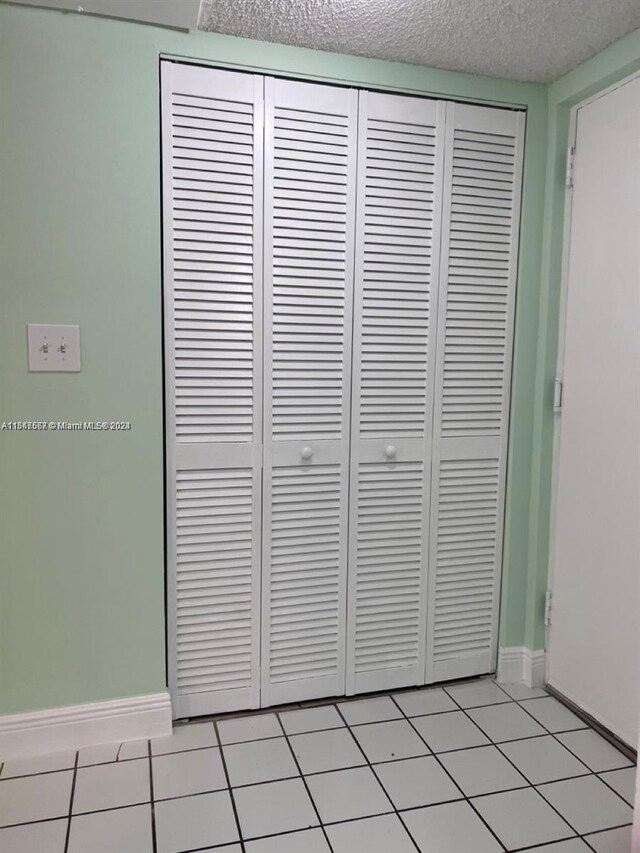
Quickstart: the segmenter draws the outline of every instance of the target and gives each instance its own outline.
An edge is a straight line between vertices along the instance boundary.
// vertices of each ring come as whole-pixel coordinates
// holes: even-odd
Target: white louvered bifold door
[[[355,188],[357,91],[267,78],[265,82],[265,367],[263,589],[262,632],[262,705],[344,693],[350,380]]]
[[[163,61],[162,81],[167,469],[168,571],[168,666],[175,718],[259,706],[259,606],[261,495],[261,339],[263,78]]]
[[[425,665],[429,493],[430,489],[437,283],[438,279],[439,215],[442,199],[444,102],[364,92],[360,93],[354,328],[347,688],[348,694],[424,683]]]
[[[522,112],[448,104],[441,274],[439,309],[431,521],[427,682],[491,672],[495,668],[500,580],[511,363],[520,207],[520,194],[525,116]]]

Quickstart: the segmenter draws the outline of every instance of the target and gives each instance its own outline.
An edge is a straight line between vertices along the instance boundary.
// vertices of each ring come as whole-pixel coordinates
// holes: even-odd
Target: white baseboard
[[[503,683],[518,683],[522,682],[523,676],[523,671],[524,647],[500,647],[498,653],[497,680]]]
[[[120,742],[169,735],[172,730],[171,702],[168,692],[71,706],[21,714],[0,716],[0,760],[114,742]]]
[[[526,647],[500,647],[498,656],[497,681],[504,683],[523,683],[529,687],[542,687],[546,682],[546,652],[542,650],[532,650]]]

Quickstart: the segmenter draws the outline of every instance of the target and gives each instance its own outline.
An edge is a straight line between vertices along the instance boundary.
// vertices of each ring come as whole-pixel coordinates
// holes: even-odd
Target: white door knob
[[[385,454],[387,458],[391,459],[395,458],[397,454],[397,450],[395,446],[391,445],[390,445],[385,448]]]
[[[310,460],[312,458],[313,452],[311,447],[307,446],[303,447],[301,451],[301,455],[302,459],[306,460]]]

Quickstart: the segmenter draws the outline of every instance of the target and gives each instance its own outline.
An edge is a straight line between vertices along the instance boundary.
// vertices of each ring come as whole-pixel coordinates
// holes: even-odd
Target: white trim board
[[[21,714],[0,716],[0,760],[71,749],[78,749],[86,746],[170,735],[172,730],[172,716],[169,692],[160,693],[58,708]]]
[[[519,647],[500,647],[498,655],[497,679],[499,683],[523,683],[530,688],[543,686],[546,682],[546,652],[542,650],[533,650],[523,646]]]
[[[574,695],[566,691],[562,686],[555,684],[550,677],[548,684],[555,692],[584,713],[598,724],[602,726],[631,749],[636,751],[639,745],[627,732],[623,732],[621,728],[613,723],[608,719],[603,718],[601,714],[597,714],[592,707]]]

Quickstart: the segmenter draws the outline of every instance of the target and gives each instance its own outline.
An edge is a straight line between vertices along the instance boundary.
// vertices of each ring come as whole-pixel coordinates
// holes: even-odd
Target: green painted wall
[[[160,224],[158,67],[161,54],[260,70],[464,99],[524,105],[528,110],[519,287],[517,309],[501,637],[502,644],[522,645],[527,625],[539,634],[538,589],[528,584],[527,563],[531,556],[532,447],[541,423],[536,368],[541,355],[539,340],[540,270],[547,129],[547,89],[543,87],[268,44],[203,33],[187,33],[85,16],[0,4],[0,260],[0,420],[131,420],[133,427],[129,433],[0,433],[0,543],[0,714],[159,691],[165,686],[164,641]],[[84,372],[78,375],[28,374],[25,331],[27,322],[80,323]]]
[[[549,532],[552,484],[552,457],[554,428],[553,399],[553,381],[556,375],[562,267],[566,156],[568,141],[570,111],[572,107],[640,69],[640,29],[622,39],[549,86],[548,91],[548,136],[542,266],[539,313],[540,333],[535,371],[536,375],[532,456],[534,463],[532,472],[527,591],[525,608],[526,616],[525,645],[535,649],[545,647],[545,630],[543,620],[544,594],[547,584],[547,569],[549,553]]]

